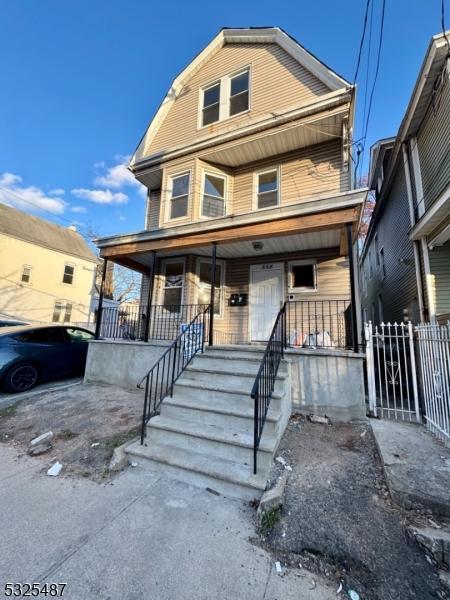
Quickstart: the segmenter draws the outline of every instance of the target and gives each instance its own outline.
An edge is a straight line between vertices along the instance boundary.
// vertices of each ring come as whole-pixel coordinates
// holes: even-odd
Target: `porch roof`
[[[147,274],[152,251],[156,251],[159,256],[174,256],[190,252],[201,255],[210,255],[212,242],[217,242],[218,258],[232,258],[267,255],[323,248],[339,248],[342,255],[347,254],[345,228],[346,223],[353,224],[354,237],[356,238],[362,207],[367,193],[366,188],[294,205],[274,208],[264,211],[260,214],[231,215],[211,221],[114,237],[97,240],[101,257]],[[263,246],[259,250],[254,248],[253,241],[261,241]]]

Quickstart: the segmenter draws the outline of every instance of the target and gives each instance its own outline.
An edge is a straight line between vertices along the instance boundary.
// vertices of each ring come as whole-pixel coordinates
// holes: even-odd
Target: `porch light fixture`
[[[263,249],[264,245],[262,241],[253,241],[252,244],[254,250],[256,251],[260,251]]]

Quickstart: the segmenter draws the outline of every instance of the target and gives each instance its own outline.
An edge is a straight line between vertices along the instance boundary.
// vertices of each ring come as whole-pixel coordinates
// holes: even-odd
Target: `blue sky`
[[[3,83],[0,90],[0,200],[61,224],[77,223],[81,232],[92,231],[102,235],[135,231],[142,228],[144,216],[144,195],[121,164],[135,149],[147,125],[176,75],[208,43],[221,27],[280,26],[345,78],[353,80],[365,7],[365,0],[270,1],[266,0],[215,2],[208,1],[78,0],[73,2],[57,0],[22,0],[14,2],[2,1],[0,25],[0,60]],[[440,31],[440,0],[387,0],[384,41],[362,172],[367,172],[368,147],[376,140],[396,133],[431,36]],[[363,54],[358,98],[356,137],[360,137],[367,61]],[[374,19],[379,22],[381,0],[374,0]],[[372,43],[374,57],[378,31],[375,27]]]

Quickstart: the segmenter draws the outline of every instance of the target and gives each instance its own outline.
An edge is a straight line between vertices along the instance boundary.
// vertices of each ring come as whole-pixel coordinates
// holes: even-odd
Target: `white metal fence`
[[[430,324],[421,324],[416,327],[418,351],[421,369],[421,389],[424,402],[425,418],[429,429],[438,437],[446,441],[450,441],[450,322],[446,325]]]
[[[420,422],[418,385],[414,349],[414,340],[412,324],[383,323],[374,327],[371,322],[365,324],[366,353],[367,357],[367,376],[369,407],[371,414],[383,418],[389,418]]]
[[[450,321],[447,325],[429,324],[421,324],[414,327],[412,324],[382,323],[376,327],[370,322],[365,324],[365,331],[367,366],[367,381],[369,408],[371,414],[378,417],[421,422],[422,418],[418,400],[422,399],[422,411],[428,427],[435,435],[446,442],[450,442]]]

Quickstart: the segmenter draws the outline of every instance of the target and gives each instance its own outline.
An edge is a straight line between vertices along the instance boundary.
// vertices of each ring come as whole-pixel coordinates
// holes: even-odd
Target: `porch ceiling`
[[[328,248],[336,248],[340,247],[341,229],[330,230],[285,236],[279,236],[250,241],[241,241],[217,245],[217,258],[231,259],[283,254]],[[181,251],[176,249],[169,251],[162,251],[157,253],[158,258],[165,258],[189,254],[211,257],[211,244],[210,244]],[[151,253],[143,253],[130,254],[127,258],[148,268],[151,264]],[[255,249],[253,244],[256,240],[263,244],[262,249]]]

